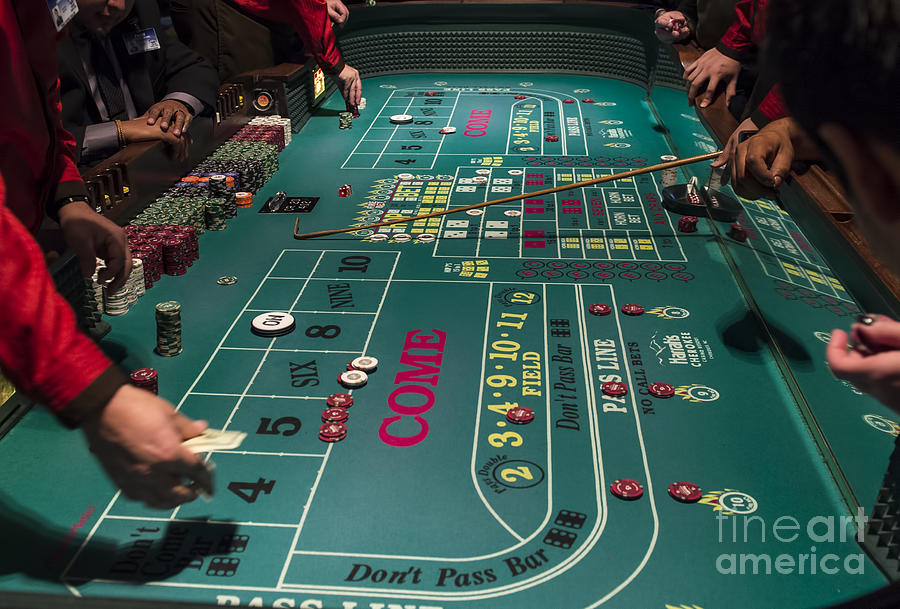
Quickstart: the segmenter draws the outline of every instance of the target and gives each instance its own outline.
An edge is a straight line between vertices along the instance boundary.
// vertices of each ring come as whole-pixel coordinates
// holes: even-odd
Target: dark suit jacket
[[[204,103],[208,113],[215,107],[219,78],[210,63],[165,31],[160,23],[160,15],[156,0],[136,0],[132,13],[109,33],[109,39],[116,52],[117,58],[139,115],[168,94],[175,92],[188,93]],[[85,43],[70,35],[58,45],[62,107],[62,119],[64,127],[73,134],[77,142],[76,154],[80,154],[86,126],[102,122],[92,95],[77,46]],[[123,33],[150,28],[155,28],[161,49],[129,56],[123,41]]]

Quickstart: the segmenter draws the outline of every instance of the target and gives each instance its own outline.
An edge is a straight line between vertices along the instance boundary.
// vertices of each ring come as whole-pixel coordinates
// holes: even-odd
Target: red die
[[[349,197],[352,193],[352,185],[346,184],[339,188],[339,197]]]

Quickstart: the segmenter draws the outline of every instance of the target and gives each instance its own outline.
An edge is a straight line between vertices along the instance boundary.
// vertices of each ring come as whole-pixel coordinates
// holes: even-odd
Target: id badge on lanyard
[[[78,13],[78,6],[76,0],[46,0],[47,4],[52,20],[57,32],[61,31],[72,19]]]

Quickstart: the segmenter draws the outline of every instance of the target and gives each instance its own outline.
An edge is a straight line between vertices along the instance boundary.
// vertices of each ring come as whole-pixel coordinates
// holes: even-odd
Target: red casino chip
[[[575,100],[570,98],[568,98],[563,100],[563,103],[570,104],[576,103],[575,102]]]
[[[581,101],[584,103],[594,103],[594,99],[590,98],[583,98]]]
[[[627,315],[634,316],[639,316],[645,312],[644,308],[640,305],[636,304],[626,304],[621,307],[622,312]]]
[[[632,501],[641,497],[644,491],[643,487],[638,481],[631,479],[617,479],[610,487],[610,492],[617,497],[624,500]]]
[[[604,394],[613,397],[620,397],[626,395],[628,391],[628,387],[625,383],[613,381],[609,381],[602,384],[601,388]]]
[[[526,97],[525,95],[517,94],[518,95],[514,95],[514,99],[520,100],[525,99],[526,99]]]
[[[654,382],[649,385],[648,390],[651,395],[658,398],[670,398],[675,394],[674,388],[671,384],[663,382]]]
[[[330,406],[336,406],[346,408],[348,408],[352,406],[354,402],[353,397],[347,393],[335,393],[326,398],[326,403]]]
[[[428,97],[432,97],[437,96],[437,92],[435,91],[427,91],[423,94]]]
[[[349,417],[348,411],[342,407],[329,407],[323,411],[321,416],[323,423],[344,423]]]
[[[555,135],[548,135],[543,139],[548,142],[557,142],[559,139],[559,137]]]
[[[506,418],[510,423],[522,425],[529,423],[534,420],[535,416],[533,411],[530,408],[522,406],[517,406],[507,411]]]
[[[701,488],[692,482],[681,481],[670,484],[668,488],[668,492],[671,497],[676,500],[683,503],[694,503],[700,500],[702,496]]]
[[[346,433],[336,436],[332,436],[324,435],[320,433],[318,437],[321,441],[329,443],[333,443],[338,442],[346,438]]]
[[[599,316],[603,316],[608,315],[612,312],[612,308],[610,305],[601,303],[596,303],[590,305],[588,310],[591,314]]]
[[[326,423],[320,426],[319,433],[320,439],[331,438],[336,438],[346,436],[348,427],[344,423],[329,422],[331,423]]]

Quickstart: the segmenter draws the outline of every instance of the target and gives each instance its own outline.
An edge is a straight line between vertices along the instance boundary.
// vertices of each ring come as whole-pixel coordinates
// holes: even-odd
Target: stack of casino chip
[[[213,231],[223,230],[227,227],[226,220],[227,216],[226,207],[226,200],[223,198],[217,198],[213,197],[208,199],[206,205],[206,229]]]
[[[139,258],[132,258],[132,269],[128,279],[128,285],[135,301],[146,293],[146,282],[143,267],[143,260]]]
[[[163,260],[166,275],[180,276],[185,274],[190,263],[190,255],[187,248],[186,239],[179,235],[169,232],[162,243]]]
[[[290,119],[279,115],[266,116],[254,117],[249,123],[249,125],[270,125],[279,126],[283,131],[283,137],[284,145],[286,146],[290,144],[292,137],[292,124]]]
[[[180,312],[182,306],[176,301],[166,301],[156,304],[157,343],[156,352],[160,355],[167,357],[177,356],[182,350],[182,328]]]
[[[229,186],[227,177],[222,174],[214,174],[209,177],[208,188],[210,199],[223,199],[223,209],[226,218],[234,218],[237,214],[237,208],[235,198],[235,191],[233,183]]]
[[[109,315],[122,315],[128,312],[130,305],[130,288],[127,281],[125,285],[119,289],[113,292],[108,287],[104,287],[103,294],[104,312]]]
[[[339,113],[339,128],[343,130],[344,129],[351,129],[353,117],[351,112],[344,111]]]
[[[131,372],[130,375],[131,384],[137,387],[158,395],[158,373],[156,369],[152,368],[140,368]]]
[[[283,149],[286,144],[284,135],[285,131],[283,127],[279,125],[250,124],[242,128],[230,138],[229,141],[257,141],[275,145],[279,151]]]
[[[253,196],[251,192],[242,191],[235,193],[235,199],[237,208],[248,208],[252,207],[253,203]]]

